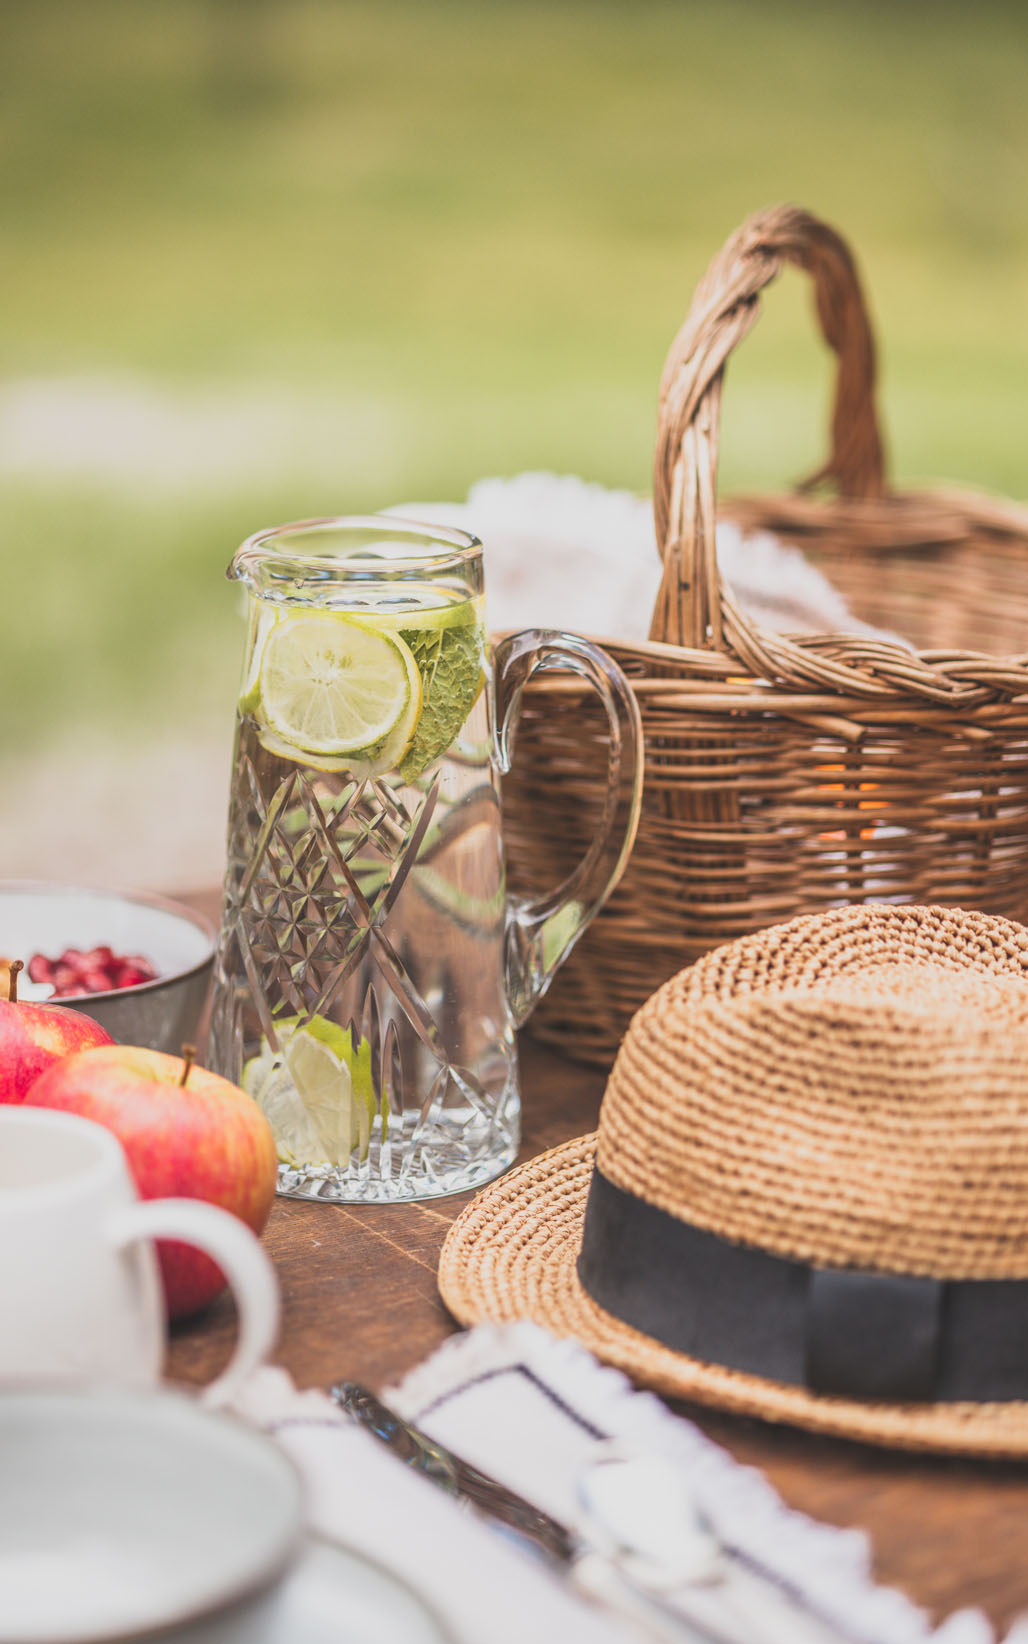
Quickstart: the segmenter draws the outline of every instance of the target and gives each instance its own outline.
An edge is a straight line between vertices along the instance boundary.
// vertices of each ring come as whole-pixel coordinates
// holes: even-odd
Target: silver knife
[[[345,1381],[331,1388],[332,1399],[355,1421],[384,1444],[399,1459],[449,1494],[474,1508],[558,1568],[582,1594],[624,1615],[660,1644],[754,1644],[764,1633],[751,1613],[739,1619],[740,1625],[721,1624],[706,1614],[690,1616],[683,1607],[680,1583],[665,1582],[666,1587],[676,1586],[674,1606],[656,1589],[633,1575],[631,1559],[625,1566],[611,1549],[600,1550],[546,1512],[486,1474],[399,1416],[364,1386]],[[703,1612],[711,1606],[699,1594],[696,1607]]]
[[[457,1499],[470,1503],[487,1517],[523,1538],[531,1548],[557,1563],[569,1563],[579,1551],[577,1540],[564,1525],[513,1491],[494,1480],[404,1420],[361,1384],[342,1382],[331,1389],[331,1397],[344,1411],[386,1445],[395,1456]]]

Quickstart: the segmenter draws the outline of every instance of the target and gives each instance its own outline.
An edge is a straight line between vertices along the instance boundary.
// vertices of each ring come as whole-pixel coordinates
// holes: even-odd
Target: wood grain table
[[[1028,1466],[906,1456],[681,1404],[676,1406],[739,1459],[762,1468],[788,1504],[836,1526],[860,1526],[870,1534],[877,1579],[902,1588],[937,1619],[965,1605],[980,1605],[1001,1630],[1028,1605]],[[277,1200],[264,1238],[283,1289],[283,1325],[277,1358],[300,1387],[321,1387],[347,1377],[381,1388],[420,1362],[457,1327],[438,1298],[434,1274],[446,1230],[471,1195],[464,1194],[426,1204],[358,1207]],[[575,1065],[522,1036],[523,1158],[595,1128],[604,1081],[602,1074]],[[169,1358],[169,1376],[184,1383],[206,1380],[227,1358],[234,1330],[232,1304],[224,1297],[205,1314],[175,1330]],[[184,898],[214,914],[217,898],[209,892]]]

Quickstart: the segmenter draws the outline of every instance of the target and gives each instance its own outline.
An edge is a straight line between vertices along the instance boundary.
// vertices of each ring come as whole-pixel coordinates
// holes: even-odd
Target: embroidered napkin
[[[701,1516],[745,1578],[767,1597],[752,1617],[752,1638],[792,1644],[838,1639],[872,1644],[995,1644],[992,1628],[981,1611],[960,1611],[934,1631],[925,1615],[902,1594],[872,1581],[869,1542],[862,1532],[825,1526],[787,1508],[760,1472],[742,1466],[698,1429],[571,1342],[559,1341],[531,1324],[482,1326],[454,1337],[384,1397],[391,1406],[450,1448],[575,1529],[583,1523],[582,1471],[615,1440],[622,1449],[676,1466]],[[444,1616],[459,1644],[525,1644],[526,1638],[560,1638],[563,1644],[612,1644],[646,1637],[632,1621],[580,1597],[559,1576],[400,1463],[317,1392],[297,1393],[282,1371],[264,1370],[254,1377],[239,1404],[240,1413],[270,1430],[293,1457],[307,1482],[312,1525],[396,1568]],[[738,1595],[714,1585],[687,1593],[689,1615],[733,1637],[740,1633]],[[1017,1623],[1006,1644],[1028,1644],[1028,1623]]]

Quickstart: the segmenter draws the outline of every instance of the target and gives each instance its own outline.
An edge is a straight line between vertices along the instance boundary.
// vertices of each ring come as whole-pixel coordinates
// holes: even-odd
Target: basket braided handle
[[[726,244],[699,284],[687,319],[672,344],[661,380],[654,478],[654,506],[657,540],[665,563],[649,637],[692,648],[722,649],[726,642],[752,666],[762,659],[761,631],[744,617],[718,574],[715,540],[716,478],[721,390],[726,361],[759,317],[758,294],[777,277],[786,262],[808,270],[814,282],[817,312],[823,336],[838,358],[830,456],[825,466],[805,482],[805,489],[830,479],[845,498],[875,498],[884,491],[883,452],[874,403],[875,351],[869,320],[853,257],[839,234],[805,211],[787,204],[753,215]]]

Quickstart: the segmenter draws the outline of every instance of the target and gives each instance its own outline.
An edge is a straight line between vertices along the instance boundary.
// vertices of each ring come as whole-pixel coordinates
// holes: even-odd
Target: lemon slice
[[[421,711],[421,676],[410,649],[399,636],[336,612],[311,612],[282,618],[271,630],[265,642],[258,680],[261,716],[273,735],[293,751],[327,757],[364,756],[382,770],[385,755],[394,760],[393,745],[405,747],[413,736]]]

